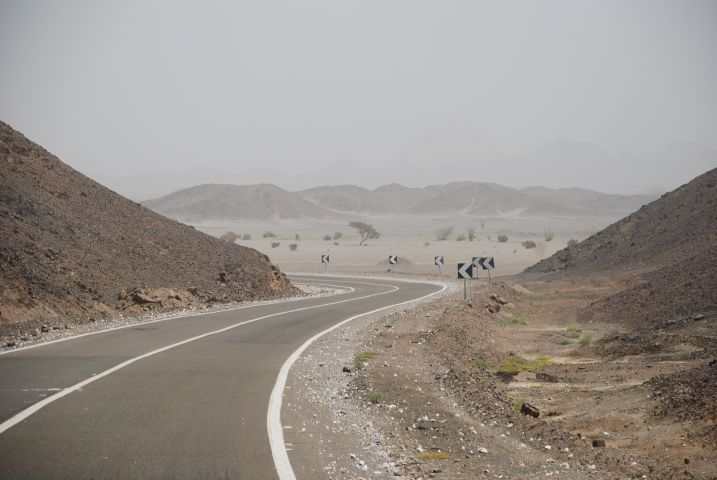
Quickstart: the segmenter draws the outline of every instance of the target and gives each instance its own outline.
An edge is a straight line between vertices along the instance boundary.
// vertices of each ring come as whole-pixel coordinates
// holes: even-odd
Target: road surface
[[[355,290],[340,295],[253,306],[236,310],[137,325],[0,355],[0,479],[92,479],[109,478],[136,479],[278,479],[267,434],[267,406],[281,366],[307,339],[352,316],[428,295],[442,288],[432,284],[327,277],[293,276],[292,281],[347,286]]]

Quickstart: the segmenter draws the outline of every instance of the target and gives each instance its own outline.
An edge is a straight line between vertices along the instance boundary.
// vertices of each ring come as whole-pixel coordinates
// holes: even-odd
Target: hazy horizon
[[[198,183],[272,183],[291,191],[324,185],[354,184],[368,188],[395,182],[414,187],[458,181],[490,182],[517,188],[536,185],[558,188],[580,187],[608,193],[655,193],[671,190],[717,165],[717,2],[654,1],[436,2],[152,2],[131,1],[114,4],[91,2],[4,1],[0,7],[0,60],[4,66],[0,118],[78,170],[133,199],[142,200]]]

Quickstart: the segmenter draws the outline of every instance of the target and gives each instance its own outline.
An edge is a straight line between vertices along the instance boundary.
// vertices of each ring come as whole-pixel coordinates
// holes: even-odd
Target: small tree
[[[532,249],[537,247],[536,242],[531,240],[528,240],[521,243],[522,246],[527,249]]]
[[[295,241],[300,241],[300,236],[299,234],[295,234]]]
[[[353,221],[349,223],[349,227],[356,229],[359,234],[360,234],[361,238],[359,245],[363,245],[368,239],[377,239],[380,237],[380,233],[371,225],[367,223],[358,221]]]
[[[247,234],[242,235],[242,240],[251,240],[251,235],[247,233]]]
[[[329,235],[325,235],[323,238],[324,241],[331,241],[332,239],[333,238]]]
[[[472,242],[473,241],[474,241],[476,237],[475,230],[474,228],[469,228],[467,232],[468,240]]]
[[[239,235],[238,235],[232,231],[230,231],[220,236],[220,239],[230,243],[235,243],[235,242],[239,237]]]
[[[466,236],[462,234],[461,234],[457,236],[456,241],[464,241],[466,240]]]
[[[482,220],[480,221],[481,229],[485,229],[485,222],[486,221]]]
[[[290,244],[289,245],[289,249],[292,251],[296,251],[298,247],[298,244],[294,243]]]
[[[280,242],[272,242],[271,244],[271,248],[278,248],[276,247],[280,246]]]
[[[267,231],[263,233],[262,238],[275,238],[275,234],[274,233],[270,231]]]
[[[440,241],[444,241],[448,239],[448,238],[452,233],[455,227],[451,226],[445,226],[435,232],[436,240]]]
[[[503,243],[507,243],[508,241],[508,236],[506,235],[499,235],[498,238],[498,242]]]
[[[333,236],[333,240],[337,240],[341,239],[343,235],[342,232],[336,231]]]
[[[552,241],[553,240],[555,236],[553,232],[551,230],[547,230],[544,237],[546,242]]]
[[[569,239],[567,243],[567,246],[570,248],[575,247],[578,243],[579,242],[575,239]]]

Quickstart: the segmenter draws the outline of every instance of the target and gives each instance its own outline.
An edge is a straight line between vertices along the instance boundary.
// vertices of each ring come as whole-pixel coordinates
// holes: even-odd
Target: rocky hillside
[[[645,268],[650,269],[668,265],[678,266],[682,261],[696,257],[717,246],[717,169],[713,169],[651,203],[576,245],[565,249],[527,269],[528,273],[542,273],[555,271],[578,272],[594,272],[604,270]]]
[[[330,218],[332,213],[272,184],[242,185],[205,184],[181,190],[157,199],[146,201],[144,205],[157,212],[178,219],[199,220],[208,218],[277,220],[291,218],[312,218],[317,219]]]
[[[223,185],[207,184],[184,189],[163,197],[143,202],[145,206],[172,218],[190,221],[199,221],[213,218],[262,220],[271,221],[297,218],[346,220],[365,215],[463,215],[471,217],[516,217],[621,218],[654,198],[643,195],[613,195],[581,189],[551,189],[543,187],[516,189],[489,183],[473,182],[454,182],[443,185],[433,185],[421,188],[413,188],[394,183],[371,190],[353,185],[324,186],[296,192],[289,192],[271,184],[251,185]]]
[[[296,293],[295,289],[266,256],[250,249],[222,241],[166,218],[109,190],[77,172],[6,124],[0,122],[0,336],[24,335],[42,325],[72,324],[153,310],[164,310],[210,303],[272,298]]]
[[[637,331],[648,332],[656,329],[692,335],[714,335],[717,317],[717,169],[713,169],[574,246],[565,249],[527,269],[525,273],[531,273],[588,278],[591,274],[615,271],[630,272],[635,280],[632,286],[593,303],[579,314],[584,320],[622,323]]]

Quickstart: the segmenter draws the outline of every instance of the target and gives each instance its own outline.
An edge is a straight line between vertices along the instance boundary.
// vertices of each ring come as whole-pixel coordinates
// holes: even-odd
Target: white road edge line
[[[165,346],[127,360],[106,370],[69,387],[34,404],[0,424],[0,434],[29,417],[51,403],[98,380],[138,361],[191,342],[228,331],[237,327],[273,317],[327,306],[350,302],[392,293],[400,289],[397,285],[380,284],[385,287],[389,287],[393,289],[360,297],[343,300],[279,312],[244,321],[213,331],[192,337],[170,345]]]
[[[0,351],[0,355],[7,355],[26,350],[85,337],[138,326],[197,316],[203,316],[271,305],[309,300],[347,294],[355,292],[355,288],[347,286],[343,287],[336,285],[320,284],[326,286],[331,286],[350,290],[321,296],[311,296],[296,298],[275,299],[257,302],[250,305],[238,305],[234,307],[222,310],[210,311],[191,311],[181,314],[152,320],[132,322],[127,324],[74,335],[44,342],[37,343],[7,350]]]
[[[441,289],[418,298],[383,307],[348,318],[317,334],[310,338],[289,356],[282,366],[271,394],[267,414],[267,428],[272,455],[277,473],[280,480],[297,480],[292,468],[285,445],[283,427],[281,421],[281,411],[283,400],[283,394],[289,371],[301,354],[315,341],[324,335],[358,318],[406,304],[416,302],[441,293],[446,290],[448,284],[428,281],[423,282],[406,280],[410,283],[427,283],[437,285],[443,285]]]

